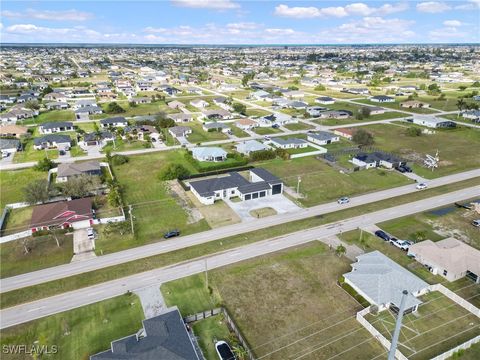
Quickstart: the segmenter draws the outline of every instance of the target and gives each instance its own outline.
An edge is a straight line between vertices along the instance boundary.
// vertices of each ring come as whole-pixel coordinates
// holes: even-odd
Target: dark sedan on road
[[[178,230],[172,230],[164,234],[164,238],[166,239],[179,236],[180,235],[180,231]]]

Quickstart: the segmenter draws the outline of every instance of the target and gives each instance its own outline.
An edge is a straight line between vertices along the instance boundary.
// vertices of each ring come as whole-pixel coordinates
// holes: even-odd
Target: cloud
[[[196,8],[212,9],[223,10],[236,9],[241,8],[239,4],[230,0],[171,0],[172,4],[179,7]]]
[[[75,9],[59,11],[43,10],[37,10],[29,8],[22,12],[16,12],[5,10],[1,12],[1,16],[8,18],[25,18],[42,20],[55,21],[85,21],[94,18],[94,14],[75,10]]]
[[[447,27],[458,27],[462,26],[462,22],[458,20],[447,20],[443,22],[443,25]]]
[[[416,9],[421,12],[430,13],[439,13],[444,12],[448,10],[451,10],[451,6],[443,2],[430,1],[428,2],[424,2],[417,4]]]
[[[264,30],[266,31],[265,32],[270,35],[280,36],[293,35],[298,33],[295,30],[288,28],[283,29],[279,28],[268,28]]]
[[[379,7],[371,7],[364,3],[354,3],[344,6],[320,8],[314,7],[289,7],[288,5],[282,4],[275,7],[274,15],[299,19],[323,17],[335,17],[340,18],[348,16],[361,16],[382,15],[386,15],[407,10],[409,7],[408,3],[400,2],[401,3],[389,4],[385,4]]]

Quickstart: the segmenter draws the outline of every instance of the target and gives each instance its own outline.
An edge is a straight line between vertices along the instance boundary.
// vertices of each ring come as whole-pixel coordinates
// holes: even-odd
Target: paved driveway
[[[73,238],[73,247],[74,255],[71,262],[87,260],[92,258],[96,256],[94,250],[94,241],[88,238],[86,229],[78,229],[74,231]]]
[[[245,201],[237,202],[233,202],[229,200],[226,201],[229,206],[238,214],[243,221],[257,219],[249,214],[253,210],[269,207],[274,209],[278,214],[282,214],[296,212],[300,210],[301,208],[281,194],[262,198]]]

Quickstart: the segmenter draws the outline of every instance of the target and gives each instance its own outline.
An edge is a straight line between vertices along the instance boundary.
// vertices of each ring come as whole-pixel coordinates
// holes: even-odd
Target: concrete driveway
[[[299,211],[301,208],[281,194],[262,198],[245,201],[237,202],[233,202],[229,200],[226,200],[227,204],[238,214],[242,221],[246,221],[256,219],[254,216],[250,215],[250,211],[254,210],[268,207],[272,208],[279,214],[291,213]]]
[[[73,238],[73,247],[74,255],[71,262],[77,261],[81,261],[90,259],[96,256],[94,251],[95,247],[94,245],[94,241],[88,238],[86,229],[78,229],[74,231]]]

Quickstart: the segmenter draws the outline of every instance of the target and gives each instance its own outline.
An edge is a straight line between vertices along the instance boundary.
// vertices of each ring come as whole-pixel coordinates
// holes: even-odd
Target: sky
[[[113,43],[152,44],[335,44],[390,43],[480,43],[480,0],[432,1],[344,1],[206,0],[120,1],[107,0],[87,1],[1,1],[0,42],[5,43]]]

